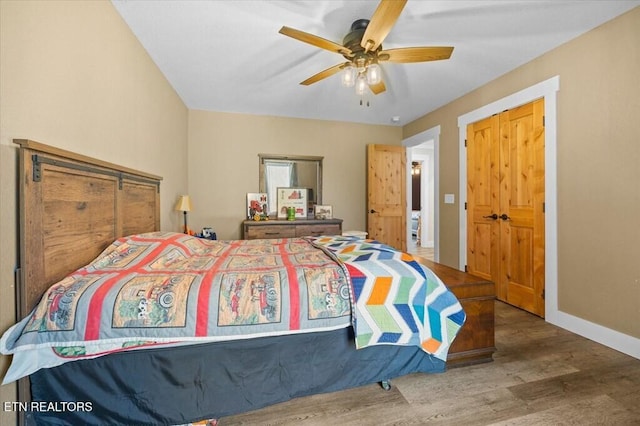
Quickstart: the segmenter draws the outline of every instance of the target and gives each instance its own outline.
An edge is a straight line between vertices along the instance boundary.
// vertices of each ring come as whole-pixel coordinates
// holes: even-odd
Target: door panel
[[[491,277],[492,270],[491,263],[491,249],[492,231],[493,225],[490,224],[476,223],[473,230],[474,234],[473,238],[474,248],[473,246],[474,259],[472,273],[476,275],[482,275],[487,277]]]
[[[375,145],[368,145],[367,150],[368,171],[367,176],[368,197],[367,202],[367,230],[369,238],[375,239],[402,251],[406,251],[406,210],[407,206],[406,199],[406,159],[405,148],[401,146]]]

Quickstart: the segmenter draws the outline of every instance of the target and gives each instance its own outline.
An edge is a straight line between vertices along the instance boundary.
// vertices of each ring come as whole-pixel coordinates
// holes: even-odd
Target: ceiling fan
[[[378,63],[385,61],[399,63],[423,62],[449,59],[454,47],[415,47],[399,48],[384,50],[381,43],[389,33],[397,20],[405,5],[408,0],[381,0],[371,19],[359,19],[353,22],[349,33],[344,37],[342,45],[320,37],[298,30],[284,26],[280,29],[279,33],[329,51],[341,54],[347,61],[324,70],[301,82],[302,85],[310,85],[344,70],[342,81],[343,85],[350,87],[355,85],[357,94],[363,95],[367,86],[376,95],[386,90]]]

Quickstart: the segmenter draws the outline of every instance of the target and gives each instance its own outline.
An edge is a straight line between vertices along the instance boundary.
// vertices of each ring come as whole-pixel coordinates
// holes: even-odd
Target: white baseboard
[[[561,311],[557,311],[554,320],[547,319],[548,322],[562,328],[594,341],[640,360],[640,339],[624,334]]]

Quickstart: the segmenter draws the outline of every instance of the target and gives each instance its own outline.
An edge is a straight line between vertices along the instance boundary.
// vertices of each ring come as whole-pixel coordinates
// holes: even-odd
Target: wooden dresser
[[[248,240],[253,239],[268,239],[328,235],[342,235],[342,219],[296,219],[295,221],[281,220],[255,221],[246,219],[243,223],[243,238]]]

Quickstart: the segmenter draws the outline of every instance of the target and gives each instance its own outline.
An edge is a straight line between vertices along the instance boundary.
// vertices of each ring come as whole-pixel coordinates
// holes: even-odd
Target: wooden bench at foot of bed
[[[421,258],[419,258],[421,263],[433,270],[454,294],[459,300],[467,316],[465,323],[451,346],[448,356],[447,363],[448,367],[454,367],[493,361],[492,355],[495,351],[494,328],[494,317],[495,287],[493,282],[469,274],[450,267]]]

